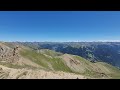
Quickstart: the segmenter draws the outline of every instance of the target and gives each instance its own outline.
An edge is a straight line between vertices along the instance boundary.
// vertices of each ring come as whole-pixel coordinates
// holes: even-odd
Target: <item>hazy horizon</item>
[[[120,30],[120,12],[116,11],[4,11],[0,11],[0,41],[11,42],[19,41],[20,42],[65,42],[110,42],[120,42],[120,34],[119,36]]]
[[[99,41],[0,41],[1,42],[61,42],[59,43],[66,42],[120,42],[120,41],[114,41],[116,40],[112,41],[108,40],[109,41],[105,40],[101,41],[103,40]]]

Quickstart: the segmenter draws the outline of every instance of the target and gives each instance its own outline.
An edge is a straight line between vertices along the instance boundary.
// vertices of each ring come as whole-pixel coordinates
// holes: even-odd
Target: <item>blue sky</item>
[[[68,41],[99,41],[99,40],[103,41],[107,40],[108,41],[113,41],[120,40],[120,11],[0,11],[0,41],[56,41],[63,41],[61,42]]]

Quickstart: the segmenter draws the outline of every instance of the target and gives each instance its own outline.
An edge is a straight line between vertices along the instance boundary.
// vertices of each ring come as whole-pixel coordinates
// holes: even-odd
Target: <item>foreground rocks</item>
[[[15,46],[13,49],[8,47],[3,44],[0,44],[0,60],[4,62],[9,62],[13,63],[18,61],[19,60],[19,56],[18,52],[19,48],[18,46]]]

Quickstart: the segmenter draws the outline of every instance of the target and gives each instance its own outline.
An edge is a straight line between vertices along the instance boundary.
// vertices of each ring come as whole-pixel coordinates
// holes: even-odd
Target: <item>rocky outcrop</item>
[[[4,62],[11,62],[11,63],[15,62],[19,60],[19,53],[18,55],[19,47],[17,46],[16,45],[13,49],[3,44],[0,44],[0,60]]]

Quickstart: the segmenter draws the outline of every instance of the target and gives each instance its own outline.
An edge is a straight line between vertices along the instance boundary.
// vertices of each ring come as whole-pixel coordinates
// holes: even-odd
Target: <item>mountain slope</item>
[[[19,43],[24,45],[26,46],[33,47],[35,49],[47,49],[54,50],[58,52],[76,55],[80,56],[88,60],[93,61],[99,61],[108,63],[117,67],[118,68],[120,68],[120,42],[60,42],[62,43],[58,42],[21,42],[23,43]]]
[[[120,77],[120,71],[116,68],[106,63],[100,62],[93,63],[79,56],[67,54],[61,54],[57,56],[53,57],[47,53],[46,54],[44,53],[45,49],[40,49],[42,50],[41,51],[43,50],[43,54],[42,52],[38,53],[37,52],[37,51],[32,50],[28,51],[25,50],[23,51],[27,51],[23,53],[22,51],[22,55],[26,57],[27,59],[27,57],[33,61],[46,68],[46,69],[59,71],[63,71],[67,72],[80,74],[85,75],[89,77],[102,78],[102,77],[105,78]],[[52,55],[53,51],[55,53],[54,51],[48,50]],[[34,56],[34,61],[33,59]]]
[[[62,74],[62,72],[67,74],[63,75],[62,77],[58,74],[51,74],[54,76],[52,77],[45,77],[48,78],[73,78],[75,74],[83,78],[120,78],[120,70],[109,64],[102,62],[91,62],[87,60],[86,59],[76,55],[66,54],[61,53],[53,51],[54,50],[42,49],[34,49],[30,47],[27,47],[18,43],[0,43],[0,46],[3,50],[0,51],[0,54],[3,55],[3,58],[0,56],[1,60],[0,62],[2,68],[3,66],[7,68],[7,67],[11,69],[11,70],[11,73],[13,69],[15,71],[14,76],[16,72],[17,75],[14,78],[17,78],[17,76],[18,75],[19,76],[17,73],[20,71],[21,72],[20,74],[20,78],[42,78],[43,77],[39,76],[40,72],[39,71],[43,70],[44,74],[47,73],[52,72],[50,73],[58,73],[58,72]],[[12,78],[9,74],[10,72],[6,72],[6,71],[4,72],[3,68],[2,70],[1,77],[6,78]],[[8,58],[8,55],[3,51],[6,51],[10,54],[12,58]],[[68,75],[69,73],[71,77],[66,77],[68,72]],[[16,47],[18,48],[16,54]],[[7,56],[5,57],[4,56],[5,54]],[[6,75],[5,73],[5,72],[8,73]],[[18,57],[16,57],[17,54]],[[74,77],[77,78],[77,76]],[[5,59],[3,59],[4,57]],[[15,52],[15,55],[14,54]],[[25,76],[22,76],[23,75]],[[35,74],[35,77],[34,76]]]

